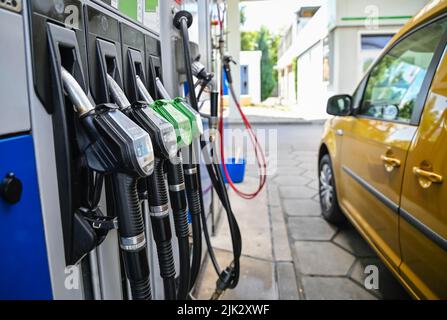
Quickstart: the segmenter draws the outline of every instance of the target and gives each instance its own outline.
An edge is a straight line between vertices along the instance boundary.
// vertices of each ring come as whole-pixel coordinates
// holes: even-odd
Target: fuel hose
[[[169,214],[169,207],[168,194],[164,177],[163,168],[164,162],[156,158],[154,166],[154,174],[147,179],[149,208],[153,233],[159,259],[160,273],[164,283],[165,300],[176,300],[175,272],[175,266],[171,243],[172,235]]]
[[[174,155],[169,152],[164,154],[168,160],[164,161],[168,180],[169,190],[169,195],[174,222],[175,231],[178,243],[180,271],[178,282],[177,299],[182,300],[186,300],[189,292],[190,278],[190,259],[189,236],[189,230],[187,208],[187,201],[186,197],[184,175],[182,165],[182,159],[177,150]],[[154,100],[146,88],[140,77],[137,76],[137,84],[138,90],[142,98],[149,104],[153,104]]]
[[[226,289],[232,289],[236,287],[239,281],[240,273],[240,259],[242,248],[242,241],[239,226],[232,210],[228,195],[219,166],[213,162],[207,163],[207,169],[215,189],[226,211],[231,234],[234,258],[231,264],[223,271],[219,270],[212,245],[208,245],[208,250],[218,272],[218,279],[216,285],[216,289],[211,299],[218,299]],[[183,47],[185,62],[188,87],[190,88],[190,101],[193,108],[198,112],[198,107],[197,98],[194,91],[194,84],[189,45],[189,38],[188,29],[192,23],[192,15],[186,11],[178,11],[174,18],[174,26],[178,28],[182,36]],[[210,244],[208,230],[205,228],[204,232],[207,239],[207,244]],[[204,143],[202,140],[201,145],[203,151]],[[215,105],[212,109],[216,109]],[[206,222],[202,225],[206,226]]]
[[[190,288],[190,258],[189,233],[187,207],[187,200],[185,190],[185,183],[181,157],[179,156],[167,161],[167,173],[171,206],[173,213],[175,230],[178,241],[179,251],[179,255],[180,273],[177,297],[179,300],[183,300],[187,299]]]
[[[146,247],[146,241],[144,231],[144,223],[138,196],[137,187],[137,178],[121,173],[116,173],[111,175],[112,188],[114,197],[115,211],[117,215],[119,224],[120,247],[123,253],[123,258],[125,270],[127,276],[130,284],[133,300],[151,300],[151,293],[149,275],[149,270]]]

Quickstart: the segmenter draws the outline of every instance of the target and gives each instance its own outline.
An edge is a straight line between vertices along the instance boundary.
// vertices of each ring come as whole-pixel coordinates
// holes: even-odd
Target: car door
[[[416,295],[422,298],[447,298],[447,180],[447,118],[447,58],[444,57],[433,81],[421,119],[419,128],[408,155],[404,178],[400,215],[400,239],[402,251],[402,257],[401,274]]]
[[[402,185],[407,154],[418,127],[413,122],[413,113],[422,108],[432,77],[429,73],[429,68],[434,60],[435,53],[442,39],[444,22],[439,21],[417,29],[396,42],[378,61],[370,71],[359,108],[355,112],[355,116],[348,118],[349,127],[344,133],[342,151],[340,204],[360,230],[378,250],[393,269],[397,271],[401,261],[398,229],[399,225],[399,208]]]

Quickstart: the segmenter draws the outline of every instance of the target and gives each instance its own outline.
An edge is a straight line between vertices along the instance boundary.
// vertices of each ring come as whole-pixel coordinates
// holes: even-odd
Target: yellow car
[[[447,1],[438,0],[432,2],[408,23],[394,38],[381,56],[371,67],[353,95],[337,95],[328,100],[327,113],[335,116],[327,122],[319,153],[320,199],[323,215],[331,223],[341,223],[347,217],[375,250],[389,268],[413,296],[418,299],[447,299],[447,57],[446,53],[447,35]]]

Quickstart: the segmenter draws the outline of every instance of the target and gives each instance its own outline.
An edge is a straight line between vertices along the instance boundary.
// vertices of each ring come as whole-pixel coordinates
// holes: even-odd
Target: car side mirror
[[[329,99],[327,105],[327,113],[331,115],[338,116],[347,116],[351,114],[352,110],[352,96],[348,95],[336,95],[330,98]]]

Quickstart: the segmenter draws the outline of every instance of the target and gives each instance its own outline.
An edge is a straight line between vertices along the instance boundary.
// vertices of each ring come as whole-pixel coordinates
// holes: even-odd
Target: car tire
[[[335,179],[333,171],[332,163],[329,155],[327,154],[320,159],[319,166],[319,196],[322,213],[324,219],[332,224],[336,225],[341,226],[346,222],[346,218],[341,209],[340,208],[337,197]]]

